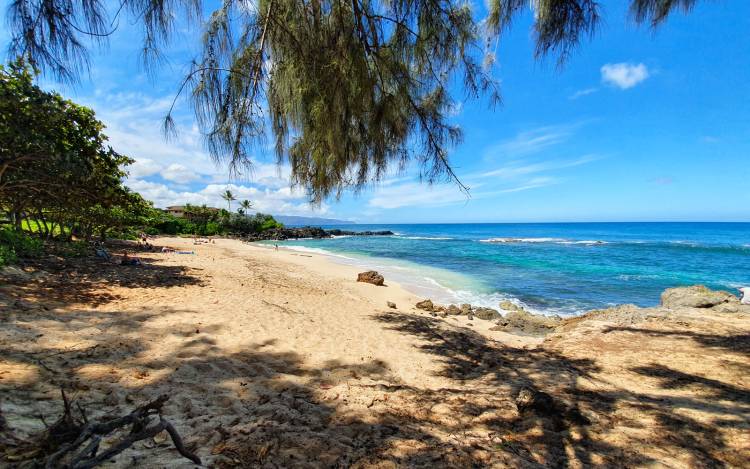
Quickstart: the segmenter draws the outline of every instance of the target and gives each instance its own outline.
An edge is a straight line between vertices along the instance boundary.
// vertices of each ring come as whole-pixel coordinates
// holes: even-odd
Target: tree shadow
[[[355,363],[335,359],[310,367],[302,351],[283,349],[275,340],[245,341],[241,347],[229,347],[219,338],[232,324],[196,324],[195,311],[162,307],[154,310],[120,311],[75,310],[62,312],[34,309],[5,320],[0,335],[0,365],[26,373],[0,375],[0,406],[9,425],[24,434],[43,428],[42,414],[49,422],[60,413],[59,387],[66,387],[92,418],[120,415],[164,393],[171,396],[164,413],[202,459],[217,467],[630,467],[661,463],[660,459],[642,448],[644,443],[618,436],[626,430],[643,430],[654,424],[659,432],[647,443],[665,452],[687,454],[694,466],[742,465],[741,454],[731,452],[723,436],[712,431],[718,428],[747,428],[747,393],[742,389],[654,365],[634,367],[632,372],[657,380],[660,388],[699,387],[707,393],[669,398],[607,385],[597,374],[601,369],[595,358],[573,359],[553,351],[503,346],[469,329],[450,328],[437,319],[395,312],[377,313],[373,318],[390,329],[414,338],[414,346],[440,362],[436,373],[446,385],[439,388],[413,386],[390,374],[388,363],[376,359]],[[121,466],[193,467],[168,444],[154,440],[140,443],[117,458]],[[558,406],[557,413],[520,412],[513,400],[523,386],[552,394]],[[723,417],[710,424],[692,417],[680,410],[708,410]],[[67,347],[49,338],[54,335],[64,338]]]
[[[0,293],[0,300],[4,295],[8,295],[18,309],[33,308],[36,304],[52,300],[62,305],[79,304],[98,306],[116,300],[118,296],[106,291],[108,287],[133,288],[167,288],[201,284],[200,279],[191,273],[197,269],[180,266],[156,265],[157,258],[153,256],[142,256],[143,266],[124,266],[96,258],[87,258],[27,260],[24,264],[32,273],[24,276],[0,276],[0,285],[8,285]]]
[[[573,359],[543,348],[523,349],[501,345],[470,329],[446,329],[438,319],[399,313],[383,313],[375,316],[393,330],[416,336],[415,347],[438,358],[444,364],[438,374],[466,383],[467,392],[481,392],[474,385],[491,386],[492,392],[504,395],[506,408],[522,385],[549,393],[570,416],[582,415],[583,419],[577,421],[563,415],[509,412],[505,416],[486,422],[495,432],[512,436],[504,439],[502,449],[550,467],[627,467],[648,465],[662,462],[661,458],[688,462],[694,467],[741,466],[748,455],[729,445],[726,439],[750,428],[749,394],[747,390],[720,381],[673,370],[661,365],[633,367],[632,372],[659,379],[658,392],[653,395],[603,381],[597,376],[600,369],[595,359]],[[692,334],[694,338],[704,347],[725,347],[729,350],[744,350],[744,336],[727,337]],[[656,426],[649,449],[644,449],[643,442],[626,435],[647,429],[651,425]],[[678,387],[692,388],[687,395],[664,398],[661,393]],[[721,416],[708,422],[693,413],[705,412]],[[717,428],[727,429],[730,433],[718,433]]]

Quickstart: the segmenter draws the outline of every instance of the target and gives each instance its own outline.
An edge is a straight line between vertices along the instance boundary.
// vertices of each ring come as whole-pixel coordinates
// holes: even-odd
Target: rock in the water
[[[384,286],[384,277],[375,271],[368,271],[364,272],[358,274],[357,281],[362,282],[369,283],[378,286]]]
[[[661,306],[672,309],[681,307],[702,308],[710,308],[725,303],[736,303],[739,301],[737,297],[727,292],[711,290],[704,286],[700,285],[694,285],[696,286],[671,288],[664,291],[661,296]]]
[[[473,315],[480,319],[487,320],[491,320],[500,319],[502,316],[498,311],[491,308],[479,307],[473,310]]]
[[[397,307],[395,303],[390,301],[388,301],[387,304],[388,307],[392,309],[396,309]]]
[[[561,323],[562,319],[558,316],[553,316],[535,315],[522,309],[519,311],[513,311],[509,312],[499,320],[496,326],[490,329],[494,331],[519,332],[532,335],[545,335],[551,332]]]
[[[460,308],[461,308],[461,314],[466,315],[471,314],[472,310],[472,306],[469,304],[462,304]]]
[[[434,306],[431,300],[427,299],[416,303],[416,308],[431,312],[434,310]]]
[[[461,309],[459,309],[456,305],[452,304],[448,306],[448,308],[446,310],[447,314],[452,315],[460,315],[461,313]]]

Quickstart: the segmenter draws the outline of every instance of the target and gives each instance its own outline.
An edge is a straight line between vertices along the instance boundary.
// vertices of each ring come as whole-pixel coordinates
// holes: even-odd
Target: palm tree
[[[221,197],[228,203],[228,209],[231,213],[231,202],[237,199],[235,197],[233,194],[230,190],[227,189],[222,195]]]
[[[248,212],[252,207],[252,203],[248,200],[244,200],[240,202],[240,206],[243,214]]]

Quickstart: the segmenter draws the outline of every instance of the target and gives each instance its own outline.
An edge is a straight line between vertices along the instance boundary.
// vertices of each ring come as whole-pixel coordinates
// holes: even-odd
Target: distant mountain
[[[355,222],[343,220],[313,217],[296,216],[278,215],[274,215],[275,219],[287,226],[291,226],[312,225],[316,226],[323,225],[342,225],[355,224]]]

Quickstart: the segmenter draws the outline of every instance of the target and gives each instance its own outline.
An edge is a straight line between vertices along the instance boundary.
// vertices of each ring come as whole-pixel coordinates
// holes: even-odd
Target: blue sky
[[[654,221],[659,220],[750,221],[750,65],[747,32],[750,28],[750,1],[701,1],[691,14],[676,13],[656,33],[628,19],[623,1],[602,1],[604,21],[595,39],[583,44],[560,70],[553,61],[534,61],[529,13],[498,41],[495,75],[500,81],[504,104],[492,110],[484,102],[461,102],[453,117],[464,132],[464,142],[451,150],[451,159],[460,178],[472,189],[469,199],[453,184],[421,185],[414,167],[356,195],[347,193],[338,201],[331,199],[315,210],[307,205],[304,192],[288,188],[288,168],[276,168],[272,155],[258,154],[253,176],[228,183],[226,170],[211,163],[189,110],[183,106],[178,110],[178,138],[167,143],[161,133],[161,121],[179,85],[200,33],[195,28],[181,27],[167,53],[168,61],[150,78],[139,64],[139,29],[124,20],[107,48],[93,55],[90,75],[74,88],[43,79],[42,84],[95,109],[115,149],[137,160],[126,183],[160,206],[189,202],[223,206],[218,194],[227,188],[254,202],[259,210],[276,214],[314,215],[353,220],[361,223],[577,221]],[[8,32],[3,28],[0,39],[7,44]]]

